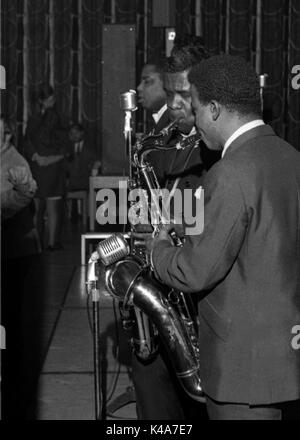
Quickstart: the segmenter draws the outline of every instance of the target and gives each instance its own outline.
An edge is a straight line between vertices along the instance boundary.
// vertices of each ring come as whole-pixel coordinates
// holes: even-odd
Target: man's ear
[[[221,108],[219,103],[216,101],[211,101],[210,105],[210,109],[213,121],[216,121],[219,117],[221,112]]]

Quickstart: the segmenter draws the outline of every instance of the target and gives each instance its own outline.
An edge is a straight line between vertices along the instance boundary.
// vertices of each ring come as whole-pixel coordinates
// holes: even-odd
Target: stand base
[[[128,386],[126,392],[125,392],[114,399],[107,407],[107,415],[113,414],[118,410],[128,404],[136,402],[135,391],[133,386]]]

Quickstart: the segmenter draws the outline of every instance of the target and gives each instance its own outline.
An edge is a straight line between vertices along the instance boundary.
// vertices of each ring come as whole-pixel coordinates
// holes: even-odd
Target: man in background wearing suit
[[[101,166],[101,162],[97,158],[96,150],[89,140],[85,128],[79,123],[73,123],[69,130],[69,138],[71,145],[71,153],[68,160],[67,169],[67,188],[68,192],[86,191],[88,195],[89,187],[89,176],[98,176]],[[81,207],[78,200],[74,199],[70,199],[71,205],[71,217],[72,221],[77,222]]]
[[[300,352],[292,342],[295,328],[300,322],[300,155],[292,146],[275,135],[271,127],[264,124],[261,115],[258,77],[252,69],[242,58],[224,55],[211,57],[192,69],[188,77],[192,85],[191,93],[197,128],[209,149],[222,151],[222,159],[209,170],[204,179],[204,229],[201,235],[188,235],[182,248],[173,248],[168,233],[173,225],[166,226],[150,246],[152,263],[157,277],[163,282],[183,292],[203,292],[199,305],[200,324],[199,337],[202,383],[210,419],[221,420],[229,419],[242,420],[277,420],[284,417],[284,409],[299,405],[300,391]]]
[[[183,419],[184,417],[181,401],[181,391],[178,386],[174,377],[170,376],[170,370],[168,361],[163,354],[157,352],[151,355],[148,360],[141,360],[137,352],[133,352],[132,357],[132,376],[135,389],[137,408],[137,414],[139,419],[147,420],[156,419]],[[138,94],[138,101],[146,111],[150,113],[153,120],[150,126],[152,133],[157,134],[171,122],[171,120],[166,102],[166,94],[163,87],[163,76],[162,67],[160,63],[155,64],[151,62],[143,67],[140,83],[137,88]],[[148,157],[148,160],[152,165],[159,180],[161,180],[164,172],[161,152],[151,152]],[[151,225],[138,225],[137,231],[150,234],[152,233],[152,229]]]
[[[154,62],[150,61],[146,64],[145,64],[142,70],[140,83],[137,88],[138,96],[138,103],[146,110],[148,114],[151,114],[151,119],[148,125],[148,132],[150,130],[153,134],[157,134],[164,128],[170,124],[171,120],[167,107],[166,98],[166,94],[163,87],[163,61]],[[161,176],[163,173],[163,166],[161,162],[161,153],[151,152],[147,158],[154,168],[159,181],[161,180]]]
[[[142,68],[141,81],[137,88],[138,94],[138,103],[142,105],[142,107],[152,115],[154,128],[154,132],[157,133],[169,124],[170,118],[167,110],[166,99],[166,94],[163,88],[162,67],[160,62],[155,63],[150,61]]]
[[[69,132],[69,138],[72,144],[72,152],[70,155],[68,166],[68,191],[89,190],[89,176],[98,174],[101,163],[97,158],[97,155],[94,147],[89,142],[84,128],[81,124],[77,123],[71,126]]]
[[[184,150],[176,149],[169,149],[164,152],[152,152],[149,161],[158,175],[161,187],[171,190],[175,183],[180,191],[187,188],[195,191],[201,184],[205,170],[200,153],[201,148],[194,148],[199,137],[194,127],[194,117],[191,107],[191,100],[187,75],[192,65],[198,63],[206,55],[201,41],[195,37],[188,37],[179,49],[179,41],[177,39],[176,54],[167,59],[163,65],[163,70],[156,74],[157,83],[167,103],[165,115],[167,112],[166,125],[172,120],[178,120],[178,129],[167,143],[167,147],[173,147],[180,142],[191,142],[190,147]],[[181,420],[199,418],[199,413],[204,406],[196,403],[184,392],[175,376],[171,363],[159,338],[158,352],[148,361],[143,361],[134,355],[132,359],[133,373],[133,380],[135,387],[137,402],[138,418],[148,420]],[[147,94],[141,90],[141,85],[147,86],[147,76],[143,69],[142,82],[138,89],[142,97]],[[157,90],[151,94],[152,98],[158,95]],[[144,105],[145,99],[139,101]]]

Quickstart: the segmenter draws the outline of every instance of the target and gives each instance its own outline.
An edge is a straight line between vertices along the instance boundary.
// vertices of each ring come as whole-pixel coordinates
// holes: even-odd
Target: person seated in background
[[[96,152],[92,144],[88,141],[85,128],[79,123],[74,123],[69,130],[69,139],[71,143],[71,154],[68,161],[67,180],[67,193],[81,191],[89,192],[89,176],[98,176],[101,166],[101,162],[97,158]],[[78,216],[80,213],[80,205],[78,205],[79,200],[70,199],[72,203],[71,208],[71,216],[72,220],[77,220]]]
[[[78,123],[71,126],[69,132],[69,138],[72,144],[71,154],[69,158],[68,169],[68,191],[89,190],[89,177],[98,175],[102,163],[97,158],[96,151],[87,139],[85,128],[80,124]]]

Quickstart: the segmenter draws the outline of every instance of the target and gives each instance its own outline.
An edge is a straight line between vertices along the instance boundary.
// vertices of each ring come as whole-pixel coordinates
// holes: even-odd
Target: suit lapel
[[[154,134],[157,134],[171,122],[171,121],[168,110],[167,108],[159,120],[157,124],[155,124],[154,129]]]

